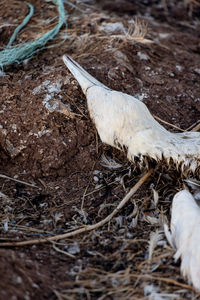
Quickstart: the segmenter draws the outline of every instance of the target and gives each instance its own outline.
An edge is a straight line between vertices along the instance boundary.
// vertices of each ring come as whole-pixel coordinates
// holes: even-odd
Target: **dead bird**
[[[112,90],[107,87],[93,77],[76,62],[70,57],[63,56],[63,60],[67,67],[79,83],[86,97],[90,115],[96,127],[102,141],[107,144],[122,150],[126,149],[128,159],[132,161],[137,157],[141,158],[145,157],[149,157],[157,161],[165,159],[168,164],[172,161],[177,165],[181,166],[182,171],[186,171],[190,170],[193,172],[197,171],[199,174],[200,166],[200,132],[172,133],[168,131],[154,119],[145,104],[134,97],[124,93]]]
[[[189,283],[192,283],[196,289],[200,290],[200,208],[197,204],[192,194],[186,190],[182,190],[175,195],[173,199],[172,206],[171,224],[170,225],[171,233],[170,233],[166,224],[164,226],[166,236],[170,244],[176,251],[174,256],[175,260],[181,259],[181,272],[185,278],[187,278]]]

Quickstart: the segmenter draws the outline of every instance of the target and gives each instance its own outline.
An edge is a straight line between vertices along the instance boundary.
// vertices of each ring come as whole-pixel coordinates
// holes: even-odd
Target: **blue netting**
[[[21,29],[28,23],[34,12],[34,8],[32,4],[28,3],[26,4],[28,5],[30,9],[29,13],[24,19],[20,25],[15,29],[11,37],[7,46],[7,48],[11,46],[16,38],[16,37]]]
[[[48,41],[53,39],[58,33],[63,24],[66,24],[66,15],[64,7],[63,0],[53,0],[54,4],[57,5],[58,13],[59,16],[58,23],[54,28],[44,34],[39,38],[32,40],[28,42],[13,46],[10,46],[13,42],[21,28],[25,25],[27,24],[33,13],[33,9],[32,5],[28,4],[30,8],[30,12],[29,13],[25,18],[23,22],[16,28],[9,42],[9,44],[4,50],[0,51],[0,66],[3,70],[3,67],[14,63],[20,63],[24,60],[31,56],[40,49],[41,49],[45,46]]]

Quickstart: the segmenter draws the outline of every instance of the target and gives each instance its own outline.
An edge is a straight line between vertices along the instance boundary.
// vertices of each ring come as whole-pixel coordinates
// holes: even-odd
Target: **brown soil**
[[[78,228],[83,224],[93,224],[106,217],[141,176],[142,171],[129,162],[124,154],[108,146],[102,144],[89,117],[85,99],[78,84],[66,68],[61,59],[63,54],[69,54],[99,80],[111,88],[139,97],[155,116],[184,130],[198,123],[200,115],[200,71],[199,8],[191,5],[184,6],[184,1],[89,1],[76,4],[83,12],[66,4],[68,29],[63,28],[56,40],[49,42],[55,47],[42,50],[22,64],[6,67],[0,81],[0,174],[36,185],[36,188],[4,178],[0,178],[0,191],[7,196],[1,197],[0,209],[0,242],[34,239],[60,234]],[[159,293],[175,294],[166,299],[198,299],[198,294],[191,290],[190,286],[180,286],[186,283],[180,274],[179,263],[175,264],[173,258],[173,252],[168,246],[164,236],[154,251],[152,262],[148,261],[148,243],[150,233],[162,228],[161,219],[165,216],[169,219],[171,199],[176,191],[183,186],[183,179],[178,172],[164,168],[157,168],[153,175],[135,195],[128,205],[108,224],[94,231],[55,243],[0,249],[0,299],[149,299],[147,289],[154,285]],[[54,4],[37,0],[32,2],[35,7],[34,17],[18,36],[17,43],[34,38],[53,27],[58,19],[53,19],[57,13]],[[14,1],[2,1],[0,12],[0,47],[6,46],[15,27],[2,25],[6,23],[19,24],[28,12],[25,2]],[[148,44],[108,36],[123,33],[106,31],[106,24],[119,22],[126,29],[137,15],[148,22],[148,32],[146,38],[154,42]],[[55,100],[60,101],[78,115],[73,119],[52,108]],[[102,153],[122,165],[117,170],[111,170],[101,164]],[[153,189],[159,193],[158,207],[154,205]],[[177,131],[172,126],[164,125],[168,129]],[[68,36],[63,43],[63,35],[68,32]],[[145,274],[149,274],[149,278],[137,277]],[[174,284],[167,282],[168,278],[174,280]],[[137,215],[137,225],[132,221]]]

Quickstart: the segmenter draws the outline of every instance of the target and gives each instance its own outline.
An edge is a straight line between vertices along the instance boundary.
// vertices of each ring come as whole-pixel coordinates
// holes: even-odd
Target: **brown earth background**
[[[113,89],[125,92],[138,98],[146,104],[153,115],[161,119],[161,124],[171,131],[187,130],[197,126],[200,116],[200,3],[191,1],[101,1],[86,0],[73,2],[78,7],[73,7],[65,3],[67,14],[67,28],[63,27],[54,40],[48,43],[47,47],[22,63],[6,67],[0,74],[0,174],[35,185],[34,187],[6,178],[0,178],[0,238],[0,243],[43,238],[71,231],[84,225],[93,224],[105,218],[116,206],[133,185],[137,182],[143,173],[135,164],[129,162],[124,154],[106,145],[102,144],[90,119],[85,98],[77,82],[63,64],[62,55],[66,54],[71,56],[101,82]],[[161,165],[154,167],[154,173],[137,192],[126,206],[107,224],[95,230],[71,238],[38,245],[0,248],[0,299],[59,299],[198,299],[200,295],[191,288],[180,274],[180,262],[175,263],[173,257],[174,253],[161,232],[151,258],[149,258],[149,242],[151,234],[162,229],[163,220],[170,219],[170,208],[173,195],[184,186],[185,178],[177,171]],[[57,22],[57,11],[54,3],[36,0],[31,2],[35,8],[34,16],[17,37],[16,44],[34,39],[52,28]],[[0,44],[1,50],[8,42],[14,29],[29,12],[25,1],[12,0],[8,1],[0,0]],[[125,33],[132,28],[134,19],[148,29],[145,36],[151,43],[129,39]],[[64,109],[58,109],[58,104],[76,114],[73,118],[66,115]],[[102,155],[111,161],[112,169],[102,162]]]

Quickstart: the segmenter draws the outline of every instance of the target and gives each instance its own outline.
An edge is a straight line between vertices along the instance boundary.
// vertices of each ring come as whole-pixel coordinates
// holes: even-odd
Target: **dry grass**
[[[15,247],[29,245],[41,244],[43,243],[65,239],[72,237],[85,232],[93,230],[97,230],[100,227],[111,221],[111,220],[122,208],[129,200],[133,195],[148,178],[152,175],[154,169],[150,169],[134,186],[129,192],[120,202],[110,215],[109,214],[106,218],[95,224],[91,225],[87,225],[83,227],[68,233],[63,234],[54,236],[52,237],[41,239],[36,239],[32,240],[15,242],[3,243],[0,244],[0,247]],[[81,204],[81,206],[81,211],[83,208]],[[85,191],[84,194],[85,196]]]
[[[186,289],[196,292],[195,289],[188,285],[172,279],[165,277],[160,276],[157,273],[157,276],[150,274],[142,274],[132,271],[131,263],[125,270],[116,272],[115,273],[103,271],[102,269],[88,268],[85,271],[78,274],[78,279],[74,282],[60,282],[61,286],[66,288],[62,292],[61,296],[66,297],[71,295],[76,294],[77,296],[81,294],[86,296],[86,299],[93,299],[95,294],[98,300],[108,299],[109,296],[111,296],[115,299],[130,299],[134,300],[139,298],[140,299],[147,299],[140,296],[140,292],[138,292],[138,286],[142,285],[144,289],[148,285],[153,283],[156,285],[159,281],[162,287],[162,283],[167,283],[167,289],[165,286],[165,290],[157,294],[157,296],[166,294],[174,300],[173,296],[179,298],[184,294]],[[175,290],[176,287],[179,290]],[[73,285],[75,287],[72,289]]]
[[[84,218],[77,211],[69,223],[70,232],[52,237],[54,231],[39,228],[17,224],[9,225],[9,235],[1,236],[1,246],[18,246],[33,245],[37,243],[51,241],[52,247],[58,257],[68,257],[78,269],[72,272],[74,280],[69,280],[60,283],[61,290],[54,290],[57,299],[79,299],[80,294],[85,299],[106,299],[110,298],[117,299],[127,298],[134,299],[146,299],[144,295],[144,289],[152,284],[160,290],[155,293],[173,294],[181,299],[189,295],[197,295],[192,287],[184,283],[179,273],[179,266],[173,266],[173,250],[169,248],[165,239],[160,233],[164,219],[169,215],[170,199],[182,185],[182,178],[177,182],[177,171],[158,167],[153,176],[144,185],[143,189],[135,193],[134,198],[126,204],[126,200],[113,210],[116,201],[104,204],[102,207],[90,208],[86,206],[87,218],[95,211],[94,225],[82,225],[81,231],[77,230]],[[124,165],[113,156],[111,162],[107,157],[107,163],[103,170],[107,176],[106,182],[98,191],[94,187],[94,183],[90,181],[85,194],[85,187],[81,190],[85,198],[85,204],[93,195],[97,202],[101,192],[106,190],[109,184],[113,195],[122,195],[138,180],[140,171],[128,165]],[[63,206],[52,203],[52,207],[45,210],[46,220],[59,213],[61,218],[56,221],[63,225],[62,215]],[[5,220],[11,217],[5,209],[7,200],[3,199],[2,204],[4,208],[1,212],[0,220]],[[13,242],[14,237],[22,239],[23,235],[30,239],[24,242]],[[19,221],[23,222],[17,210],[13,213]],[[27,203],[24,207],[24,218],[28,207]],[[90,265],[85,264],[85,259],[90,259]],[[36,233],[40,238],[31,240]],[[111,164],[120,168],[110,169]],[[8,206],[13,206],[11,198]],[[32,212],[32,218],[34,218],[34,206]],[[84,231],[84,235],[75,235]],[[35,217],[37,217],[37,210],[35,210]],[[57,239],[62,239],[58,244]],[[76,250],[71,251],[71,247]]]

